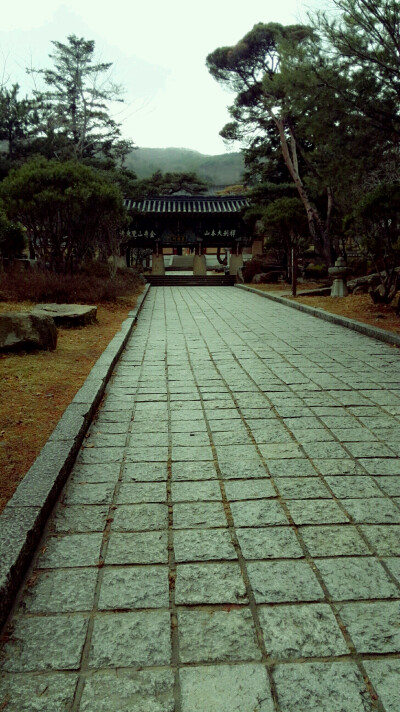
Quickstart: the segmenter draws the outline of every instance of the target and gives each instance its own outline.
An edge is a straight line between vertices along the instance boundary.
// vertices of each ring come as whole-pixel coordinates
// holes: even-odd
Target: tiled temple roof
[[[124,202],[127,209],[137,211],[144,213],[209,213],[238,213],[244,208],[249,207],[249,201],[242,196],[214,196],[210,197],[198,196],[160,196],[149,199],[139,200],[126,199]]]

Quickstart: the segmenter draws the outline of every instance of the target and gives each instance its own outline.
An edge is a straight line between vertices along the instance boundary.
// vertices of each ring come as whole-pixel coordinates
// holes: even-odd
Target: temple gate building
[[[250,235],[242,217],[243,211],[251,205],[244,195],[197,195],[193,196],[176,194],[139,200],[126,199],[125,205],[131,218],[131,223],[128,231],[127,260],[130,265],[130,253],[137,248],[147,248],[152,250],[152,274],[164,274],[164,255],[181,254],[193,254],[193,274],[206,275],[206,254],[217,254],[222,249],[230,252],[229,271],[234,275],[243,263],[243,250],[250,252],[254,238]]]

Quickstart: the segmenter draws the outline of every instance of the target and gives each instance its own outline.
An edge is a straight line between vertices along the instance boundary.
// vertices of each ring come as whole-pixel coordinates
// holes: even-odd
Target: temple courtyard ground
[[[49,524],[7,627],[0,666],[0,708],[10,712],[304,712],[398,712],[400,708],[400,351],[396,348],[241,290],[217,287],[151,288],[140,314],[137,327],[113,374],[104,400]]]

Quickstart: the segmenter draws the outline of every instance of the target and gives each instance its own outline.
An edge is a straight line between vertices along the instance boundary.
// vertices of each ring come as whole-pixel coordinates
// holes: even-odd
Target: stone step
[[[187,275],[146,275],[147,282],[153,286],[234,286],[236,279],[234,275],[209,275],[205,276]]]

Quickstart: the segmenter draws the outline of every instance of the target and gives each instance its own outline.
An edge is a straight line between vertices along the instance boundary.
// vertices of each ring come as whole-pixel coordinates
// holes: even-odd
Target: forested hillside
[[[133,170],[139,178],[148,178],[157,170],[164,172],[194,172],[202,179],[208,183],[216,185],[237,184],[242,180],[244,166],[242,154],[233,152],[214,156],[205,155],[193,150],[180,148],[140,148],[133,151],[127,156],[126,165]]]

